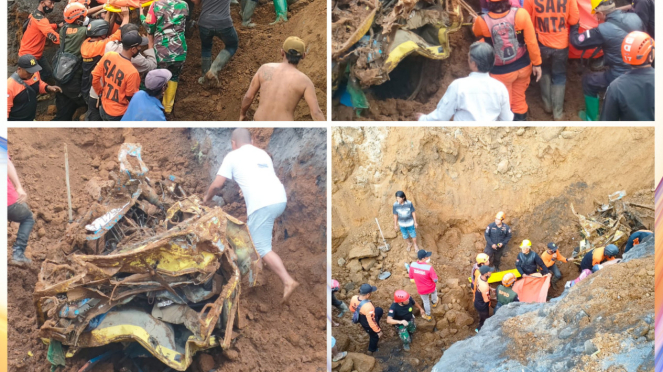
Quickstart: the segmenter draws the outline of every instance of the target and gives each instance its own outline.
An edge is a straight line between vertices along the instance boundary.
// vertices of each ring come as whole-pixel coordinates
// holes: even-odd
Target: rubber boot
[[[32,264],[32,261],[24,255],[24,252],[25,248],[22,248],[14,247],[13,251],[12,258],[9,263],[12,265],[17,266],[26,266]]]
[[[599,97],[595,97],[584,95],[585,99],[586,109],[578,114],[582,121],[598,121],[599,109]]]
[[[404,343],[403,348],[405,351],[409,351],[411,350],[410,345],[409,343]]]
[[[257,5],[257,2],[252,0],[247,0],[245,6],[242,11],[242,26],[249,28],[252,28],[256,26],[255,24],[251,22],[251,18],[254,12]]]
[[[244,17],[243,16],[243,9],[245,8],[246,4],[247,1],[251,1],[249,0],[240,0],[239,5],[240,3],[239,12],[240,18]]]
[[[551,87],[551,75],[547,75],[543,74],[539,82],[543,104],[543,110],[548,114],[552,114]]]
[[[349,309],[347,305],[345,303],[341,303],[340,307],[341,311],[340,312],[337,316],[339,318],[343,317],[343,316]]]
[[[222,49],[219,53],[216,58],[207,72],[205,76],[207,80],[216,80],[217,84],[219,84],[218,75],[219,71],[225,66],[232,57],[232,56],[226,49]],[[249,2],[254,2],[250,0]]]
[[[555,290],[557,289],[557,284],[558,280],[557,277],[553,276],[551,280],[551,288]]]
[[[164,106],[164,110],[166,114],[171,114],[174,104],[178,83],[173,81],[168,81],[168,85],[163,97],[163,101],[162,102]]]
[[[210,57],[202,57],[201,60],[201,66],[202,76],[198,79],[199,84],[204,84],[206,81],[205,76],[206,74],[210,69],[212,62],[212,58]]]
[[[526,121],[527,119],[527,113],[521,114],[514,113],[514,117],[513,121]],[[498,269],[497,266],[496,269]]]
[[[558,121],[563,120],[564,116],[564,105],[565,91],[566,85],[553,85],[551,90],[552,94],[552,102],[553,120]]]

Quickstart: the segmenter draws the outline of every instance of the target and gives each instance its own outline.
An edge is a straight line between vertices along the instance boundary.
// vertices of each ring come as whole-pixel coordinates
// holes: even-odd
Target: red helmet
[[[398,303],[408,301],[410,297],[410,296],[406,291],[402,290],[397,290],[394,294],[394,301]]]
[[[655,43],[653,38],[646,33],[638,31],[635,31],[628,34],[623,41],[621,49],[622,53],[623,61],[628,64],[637,66],[642,65],[648,62],[649,54],[653,52],[655,48]]]
[[[74,2],[67,5],[64,10],[64,18],[66,22],[70,24],[81,18],[87,16],[87,8],[82,4],[78,2]]]
[[[340,285],[338,281],[333,279],[331,285],[332,290],[338,290],[340,287]]]

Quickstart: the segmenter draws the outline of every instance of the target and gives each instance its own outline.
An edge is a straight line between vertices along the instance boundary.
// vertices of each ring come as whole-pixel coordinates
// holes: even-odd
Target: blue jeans
[[[540,44],[540,48],[542,60],[542,71],[543,75],[551,75],[552,83],[554,85],[565,85],[567,77],[566,74],[569,50],[568,47],[564,49],[556,49],[547,47]]]
[[[547,268],[552,272],[552,273],[555,279],[556,278],[557,280],[561,279],[562,276],[560,271],[556,264],[554,264],[550,267]]]
[[[8,220],[12,222],[18,222],[20,225],[17,233],[17,237],[13,247],[14,250],[24,251],[27,246],[29,237],[35,222],[31,211],[26,203],[15,203],[9,206],[8,205],[7,216]]]
[[[238,47],[238,36],[234,27],[232,27],[221,29],[210,29],[199,26],[199,30],[201,42],[201,56],[204,58],[211,58],[213,45],[213,39],[216,35],[224,43],[225,49],[229,52],[231,56],[234,55]]]
[[[408,237],[412,238],[416,238],[416,231],[414,225],[407,227],[400,226],[400,229],[404,239],[408,239]]]

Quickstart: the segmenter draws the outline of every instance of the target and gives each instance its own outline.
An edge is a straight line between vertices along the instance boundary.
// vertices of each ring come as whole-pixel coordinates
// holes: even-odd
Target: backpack
[[[511,8],[508,14],[504,17],[497,19],[492,19],[488,13],[482,16],[488,27],[491,33],[491,38],[495,54],[495,66],[500,66],[509,64],[514,62],[523,56],[527,51],[526,47],[519,42],[515,28],[515,18],[518,8]]]
[[[52,64],[53,67],[52,72],[54,79],[61,85],[68,84],[79,69],[81,62],[81,58],[71,53],[65,52],[65,42],[68,25],[65,25],[63,31],[60,42],[60,48],[53,59]]]
[[[360,310],[363,305],[369,302],[368,298],[360,302],[355,311],[353,314],[352,321],[355,324],[359,323],[359,320]]]

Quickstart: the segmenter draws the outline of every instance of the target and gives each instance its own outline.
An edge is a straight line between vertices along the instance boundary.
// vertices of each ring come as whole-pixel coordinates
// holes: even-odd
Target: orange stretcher
[[[547,298],[548,290],[550,286],[550,276],[540,276],[540,274],[534,274],[534,276],[527,276],[515,282],[512,289],[517,293],[520,302],[532,303],[536,302],[541,303],[545,303]]]
[[[115,13],[120,13],[122,7],[128,7],[132,10],[140,7],[141,8],[149,7],[155,0],[105,0],[99,2],[105,2],[104,6],[104,10]]]

